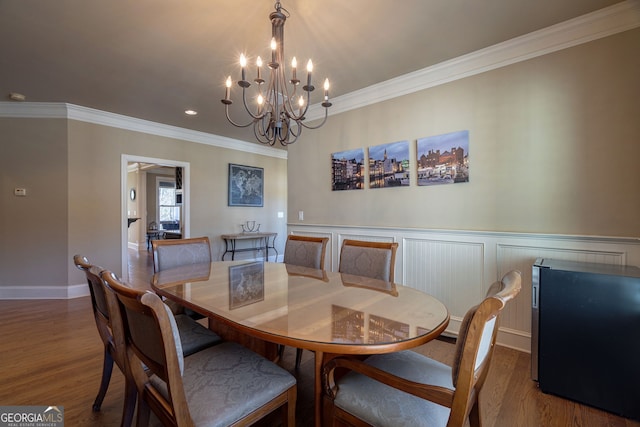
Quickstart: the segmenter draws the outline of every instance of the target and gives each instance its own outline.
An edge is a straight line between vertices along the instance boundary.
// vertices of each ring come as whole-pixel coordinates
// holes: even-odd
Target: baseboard
[[[530,354],[531,352],[531,334],[516,330],[507,328],[499,328],[496,344],[505,347],[513,349]]]
[[[499,327],[498,334],[496,341],[496,345],[498,345],[509,348],[527,353],[531,353],[531,334],[509,328]],[[443,332],[442,336],[444,340],[456,340],[458,333],[462,319],[455,317],[451,317],[447,329]]]
[[[89,291],[87,283],[83,284],[66,286],[16,286],[0,287],[0,300],[17,300],[40,299],[68,299],[89,296]]]

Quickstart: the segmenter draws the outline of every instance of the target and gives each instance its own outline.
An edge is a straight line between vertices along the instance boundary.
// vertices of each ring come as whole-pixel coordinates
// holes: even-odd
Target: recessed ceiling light
[[[185,114],[188,115],[193,116],[198,114],[198,112],[194,110],[190,109],[186,109],[188,110],[185,110]]]

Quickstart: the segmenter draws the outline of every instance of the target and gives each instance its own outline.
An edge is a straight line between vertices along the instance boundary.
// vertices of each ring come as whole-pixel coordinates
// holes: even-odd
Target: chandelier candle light
[[[231,88],[233,82],[230,75],[226,80],[225,98],[220,101],[225,105],[226,117],[231,124],[238,127],[246,127],[253,125],[255,137],[259,142],[273,146],[277,140],[284,146],[294,143],[302,132],[302,128],[317,129],[325,123],[328,115],[328,108],[332,105],[329,101],[329,80],[325,79],[323,100],[321,104],[325,111],[324,118],[321,123],[315,126],[309,126],[304,122],[306,113],[309,107],[311,94],[315,89],[312,83],[313,64],[310,59],[307,64],[307,76],[306,85],[302,86],[303,93],[299,95],[296,102],[297,91],[301,81],[297,77],[297,59],[293,57],[291,63],[291,79],[287,81],[286,77],[284,59],[284,25],[289,13],[278,0],[275,4],[275,11],[269,15],[272,25],[271,54],[271,61],[267,63],[269,71],[269,80],[265,86],[265,81],[262,77],[262,59],[258,56],[256,60],[256,76],[253,80],[256,84],[256,105],[251,109],[247,102],[247,89],[252,85],[246,78],[247,59],[243,53],[240,57],[240,79],[237,83],[242,89],[242,101],[246,111],[251,117],[251,121],[246,124],[238,124],[231,119],[229,112],[229,107],[233,102],[231,98]]]

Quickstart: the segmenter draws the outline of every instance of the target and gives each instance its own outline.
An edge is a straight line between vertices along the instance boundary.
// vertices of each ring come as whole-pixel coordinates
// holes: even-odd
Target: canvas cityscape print
[[[356,190],[363,189],[364,175],[364,149],[357,149],[333,153],[331,154],[332,162],[332,191],[349,190]]]
[[[417,139],[417,148],[416,152],[417,162],[417,181],[419,186],[424,186],[459,183],[465,182],[469,182],[469,130],[455,132]]]
[[[410,182],[409,175],[409,141],[401,141],[392,143],[369,147],[369,184],[370,188],[379,188],[390,187],[409,186]]]

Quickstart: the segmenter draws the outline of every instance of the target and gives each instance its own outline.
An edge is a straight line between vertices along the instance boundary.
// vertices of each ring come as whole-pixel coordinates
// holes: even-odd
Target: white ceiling
[[[237,129],[226,122],[220,100],[224,95],[224,80],[229,73],[237,79],[239,54],[268,57],[271,26],[268,16],[273,10],[274,0],[120,0],[98,1],[76,0],[0,0],[0,96],[6,101],[10,92],[22,93],[32,102],[65,102],[129,116],[239,139],[252,140],[251,131]],[[291,13],[285,27],[285,57],[296,56],[302,65],[312,57],[317,88],[326,75],[331,81],[331,97],[348,93],[613,5],[621,0],[404,0],[395,2],[363,0],[282,0],[282,6]],[[200,113],[192,118],[183,114],[188,107]]]

